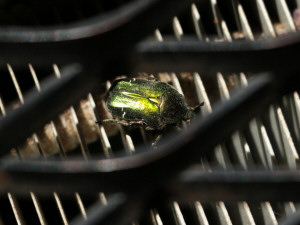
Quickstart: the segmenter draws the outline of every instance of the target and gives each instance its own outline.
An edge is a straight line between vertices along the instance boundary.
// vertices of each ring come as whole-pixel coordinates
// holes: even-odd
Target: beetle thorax
[[[167,93],[162,96],[162,103],[160,106],[160,111],[162,119],[165,124],[174,124],[182,120],[186,120],[187,115],[189,111],[187,106],[183,98],[183,97],[173,93]]]

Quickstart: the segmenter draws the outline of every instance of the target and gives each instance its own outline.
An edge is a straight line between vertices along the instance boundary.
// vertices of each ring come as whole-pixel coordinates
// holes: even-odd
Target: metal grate
[[[109,88],[111,82],[107,81],[106,86],[100,92],[90,93],[77,104],[72,106],[63,113],[27,139],[25,143],[11,150],[11,155],[22,160],[39,157],[48,158],[59,156],[63,160],[68,160],[69,156],[80,154],[85,160],[90,160],[99,154],[103,154],[108,158],[112,157],[114,153],[124,150],[130,155],[135,151],[136,145],[142,143],[151,145],[151,137],[147,136],[144,130],[136,130],[133,136],[125,127],[108,124],[96,124],[95,121],[99,121],[106,117],[104,108],[103,91]],[[245,129],[236,131],[227,139],[215,147],[214,153],[207,157],[199,159],[200,167],[205,171],[213,170],[216,166],[226,170],[238,166],[245,170],[255,167],[263,167],[267,170],[275,170],[284,164],[291,170],[297,169],[299,148],[300,106],[298,91],[283,97],[280,102],[270,106],[268,111],[265,115],[252,119]],[[256,0],[250,8],[249,3],[242,1],[232,1],[234,17],[230,19],[236,23],[237,30],[230,29],[225,20],[229,16],[225,14],[227,10],[218,5],[217,1],[211,0],[210,4],[213,24],[217,35],[205,32],[209,25],[205,25],[196,4],[192,4],[190,13],[195,31],[195,37],[201,41],[237,41],[244,38],[250,40],[272,37],[288,32],[296,32],[297,25],[292,16],[299,2],[289,3],[283,0],[269,1]],[[140,221],[134,223],[168,224],[277,224],[280,219],[290,215],[296,211],[296,206],[294,202],[256,202],[252,203],[244,202],[194,202],[187,205],[176,202],[154,207]],[[104,193],[95,193],[95,199],[84,198],[79,192],[74,193],[73,199],[66,198],[64,203],[64,196],[54,192],[52,198],[54,206],[49,214],[47,203],[50,199],[41,199],[33,192],[28,193],[28,199],[16,196],[9,192],[6,199],[5,211],[0,212],[3,224],[10,224],[12,212],[17,224],[31,224],[35,223],[46,224],[53,224],[58,221],[67,225],[78,213],[86,220],[88,216],[85,205],[89,206],[97,200],[106,205],[107,201]],[[214,103],[220,100],[224,103],[230,99],[231,91],[244,88],[248,85],[248,80],[253,79],[252,75],[242,72],[238,74],[226,74],[218,73],[202,79],[201,70],[197,73],[163,73],[155,74],[158,79],[172,84],[178,91],[186,96],[187,102],[195,105],[203,101],[205,102],[200,115],[204,117],[214,111]],[[18,102],[0,98],[0,109],[3,117],[15,106],[26,104],[27,98],[23,93],[21,84],[17,80],[18,75],[11,64],[7,64],[7,69],[18,98]],[[189,38],[184,32],[185,28],[179,16],[173,18],[172,27],[175,37],[179,41]],[[39,74],[30,63],[27,69],[37,92],[43,91],[43,82],[38,79]],[[256,27],[255,34],[251,28],[251,22],[247,20],[248,15],[256,14],[248,11],[256,11],[261,31]],[[155,29],[155,36],[156,40],[162,42],[166,39],[163,30]],[[53,64],[51,73],[59,80],[61,76],[59,67]],[[268,10],[275,9],[276,16],[272,18]],[[10,204],[10,214],[4,214]],[[30,203],[33,210],[25,209]],[[19,205],[19,198],[23,203]],[[32,213],[25,212],[34,212],[35,220]],[[183,123],[183,127],[189,126]]]

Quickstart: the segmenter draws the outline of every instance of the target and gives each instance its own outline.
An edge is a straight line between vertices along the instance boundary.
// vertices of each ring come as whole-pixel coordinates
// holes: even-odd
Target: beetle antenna
[[[194,113],[198,114],[200,111],[200,107],[204,105],[204,102],[201,102],[201,103],[193,108]]]

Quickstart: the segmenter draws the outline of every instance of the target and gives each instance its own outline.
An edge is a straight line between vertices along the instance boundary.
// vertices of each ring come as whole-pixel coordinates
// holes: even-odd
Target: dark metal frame
[[[257,187],[258,193],[254,200],[295,200],[295,192],[299,190],[300,180],[299,171],[268,172],[264,171],[244,172],[225,172],[205,173],[198,171],[190,171],[178,178],[178,174],[192,164],[194,160],[210,152],[213,147],[235,130],[241,127],[257,114],[264,112],[269,105],[279,99],[282,95],[299,88],[298,67],[300,33],[287,34],[274,39],[251,42],[245,41],[229,43],[206,43],[191,41],[175,42],[171,40],[161,43],[145,41],[135,45],[154,29],[153,24],[161,24],[185,6],[189,6],[189,2],[148,0],[141,0],[132,3],[123,8],[101,18],[95,18],[84,23],[62,28],[60,35],[53,35],[57,27],[45,31],[25,29],[20,32],[13,30],[1,31],[0,38],[1,54],[18,65],[28,61],[42,65],[46,62],[77,63],[63,68],[62,79],[51,81],[41,93],[33,95],[24,105],[10,113],[0,121],[0,152],[2,156],[8,153],[8,149],[22,142],[27,137],[94,88],[100,82],[121,72],[139,70],[152,72],[159,71],[185,71],[198,70],[210,72],[221,71],[244,71],[255,72],[268,71],[261,74],[245,89],[238,92],[227,102],[217,107],[212,114],[201,120],[197,119],[186,131],[163,140],[156,151],[148,151],[144,148],[137,150],[138,154],[107,159],[84,161],[76,159],[69,161],[26,161],[0,160],[1,192],[11,191],[22,194],[32,191],[45,195],[54,190],[67,195],[77,191],[87,193],[100,190],[109,193],[122,192],[126,195],[116,195],[109,202],[108,207],[95,206],[91,211],[91,222],[99,224],[123,224],[132,220],[148,205],[153,201],[179,199],[183,201],[192,200],[251,200],[248,193],[249,188]],[[155,21],[149,19],[153,11],[165,15],[161,18],[155,17]],[[216,194],[221,188],[231,194],[229,198]],[[206,188],[214,188],[214,195],[202,196]],[[277,195],[283,190],[290,190],[284,195]],[[87,31],[91,32],[86,36],[79,36]],[[117,37],[125,34],[129,36],[121,39]],[[73,224],[85,224],[79,220]],[[201,150],[194,147],[201,145]]]

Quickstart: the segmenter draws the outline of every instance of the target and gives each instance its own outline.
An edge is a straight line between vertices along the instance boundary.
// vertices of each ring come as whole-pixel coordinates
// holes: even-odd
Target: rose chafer
[[[132,78],[118,79],[114,82],[108,91],[106,99],[106,104],[107,108],[114,118],[115,119],[109,121],[114,121],[127,126],[137,124],[144,125],[147,130],[161,130],[167,125],[176,125],[181,121],[188,121],[194,116],[194,109],[190,108],[186,103],[183,96],[171,86],[166,83],[162,82],[143,79]]]

